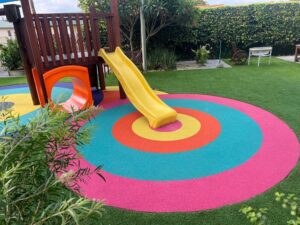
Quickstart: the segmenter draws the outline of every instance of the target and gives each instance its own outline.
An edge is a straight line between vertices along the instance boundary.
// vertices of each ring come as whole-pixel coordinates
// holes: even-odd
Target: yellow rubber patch
[[[175,131],[167,132],[162,132],[154,130],[149,127],[149,124],[145,117],[142,117],[136,120],[132,125],[132,129],[135,134],[146,139],[158,141],[173,141],[185,139],[193,136],[197,133],[198,133],[201,128],[201,126],[200,122],[196,119],[190,116],[182,114],[178,114],[177,119],[177,120],[181,122],[182,126],[181,128]]]
[[[11,102],[15,104],[10,108],[13,109],[13,115],[17,115],[21,116],[31,112],[40,108],[39,104],[38,106],[33,105],[31,95],[29,94],[9,94],[11,95],[6,95],[0,96],[2,99],[2,96],[5,102]],[[2,121],[1,118],[0,121]]]

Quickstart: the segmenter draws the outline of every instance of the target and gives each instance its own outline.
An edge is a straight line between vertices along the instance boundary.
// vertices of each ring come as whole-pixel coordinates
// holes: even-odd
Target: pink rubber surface
[[[180,121],[176,121],[172,123],[161,127],[159,128],[154,129],[155,131],[162,132],[168,132],[175,131],[181,128],[182,127],[182,123]]]
[[[87,184],[82,183],[81,186],[85,197],[98,200],[105,199],[105,204],[110,206],[139,211],[154,212],[187,212],[211,209],[244,201],[262,193],[275,185],[286,177],[298,162],[300,148],[298,140],[293,131],[282,121],[270,113],[254,106],[234,100],[219,97],[200,95],[165,95],[160,97],[164,98],[191,99],[207,101],[225,105],[241,111],[246,114],[257,122],[262,130],[264,138],[263,143],[257,154],[242,165],[231,170],[215,175],[203,178],[184,181],[156,182],[130,179],[110,174],[104,171],[102,174],[106,177],[106,182],[103,181],[96,175],[91,176]],[[125,103],[124,101],[119,101],[105,106],[109,108]],[[89,166],[95,168],[83,159],[80,164],[84,167]]]

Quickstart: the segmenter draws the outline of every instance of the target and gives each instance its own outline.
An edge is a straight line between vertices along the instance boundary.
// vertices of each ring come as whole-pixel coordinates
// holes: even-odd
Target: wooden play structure
[[[90,82],[91,86],[105,90],[105,84],[103,67],[104,63],[103,59],[97,55],[100,48],[105,48],[109,51],[113,51],[121,43],[120,36],[120,24],[118,12],[118,0],[111,0],[111,11],[107,13],[97,12],[92,5],[89,13],[67,13],[37,14],[33,13],[28,0],[20,0],[23,13],[22,17],[19,5],[5,5],[3,9],[0,9],[0,15],[6,15],[7,19],[14,24],[17,39],[20,47],[21,55],[34,105],[47,102],[50,97],[47,91],[43,74],[58,67],[72,65],[83,66],[88,68]],[[38,93],[34,80],[33,72],[34,70],[41,87],[40,94],[45,99],[39,100]],[[125,95],[120,85],[120,97],[125,99]]]

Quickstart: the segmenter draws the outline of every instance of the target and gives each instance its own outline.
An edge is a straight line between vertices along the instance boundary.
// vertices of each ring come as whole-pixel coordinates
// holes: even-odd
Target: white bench
[[[251,56],[257,56],[258,58],[258,66],[260,65],[261,57],[269,57],[269,65],[271,64],[272,48],[273,47],[253,47],[255,48],[250,48],[249,51],[248,65],[250,65]]]

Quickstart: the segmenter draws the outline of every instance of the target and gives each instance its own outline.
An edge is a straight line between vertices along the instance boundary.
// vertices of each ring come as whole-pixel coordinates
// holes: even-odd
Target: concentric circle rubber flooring
[[[299,156],[299,142],[292,130],[282,121],[270,113],[260,108],[241,102],[229,99],[211,96],[199,95],[161,95],[162,99],[179,113],[178,121],[174,123],[159,129],[151,129],[146,120],[128,101],[116,100],[103,103],[105,110],[94,118],[91,124],[96,125],[90,144],[79,149],[83,157],[81,164],[92,168],[103,164],[103,174],[106,179],[105,182],[95,175],[91,177],[87,184],[82,183],[83,195],[91,199],[104,199],[107,205],[136,211],[157,212],[186,212],[212,209],[244,201],[262,193],[272,187],[285,178],[297,163]]]
[[[90,144],[78,149],[82,156],[80,166],[93,169],[102,164],[105,181],[95,174],[91,175],[86,182],[79,183],[83,196],[95,200],[105,200],[106,205],[130,210],[150,212],[187,212],[211,209],[233,204],[247,200],[266,191],[284,179],[296,165],[299,157],[299,142],[293,131],[282,121],[272,114],[255,106],[235,100],[212,96],[187,94],[159,95],[164,101],[178,112],[178,120],[174,123],[158,129],[150,128],[145,118],[126,100],[118,100],[117,92],[111,91],[106,93],[102,104],[105,110],[94,118],[90,123],[95,126]],[[0,95],[5,95],[8,100],[19,112],[24,123],[39,110],[35,107],[24,107],[24,99],[30,102],[27,88],[21,88],[0,89]],[[57,94],[63,90],[57,89]]]

